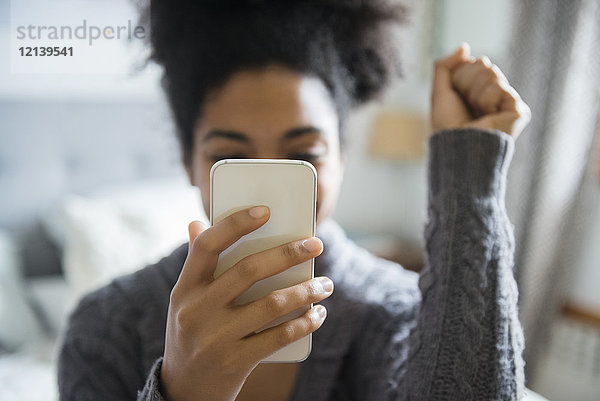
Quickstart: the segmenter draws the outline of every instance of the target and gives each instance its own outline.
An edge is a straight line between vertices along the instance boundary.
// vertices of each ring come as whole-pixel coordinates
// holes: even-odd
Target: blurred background
[[[422,0],[405,1],[412,11],[410,21],[398,36],[404,59],[405,78],[391,86],[384,102],[366,106],[351,116],[346,177],[335,218],[357,242],[374,252],[416,271],[423,267],[423,227],[426,217],[426,147],[432,62],[467,41],[475,56],[487,55],[502,69],[533,111],[533,121],[519,139],[509,175],[507,207],[515,229],[517,244],[515,272],[520,289],[520,313],[526,336],[527,386],[551,400],[600,400],[600,162],[599,118],[600,78],[600,4],[595,0]],[[160,70],[151,63],[143,68],[145,49],[141,42],[121,40],[95,52],[79,70],[59,73],[35,59],[24,67],[15,38],[15,21],[25,15],[40,21],[54,8],[48,3],[0,0],[0,231],[0,400],[56,400],[54,349],[70,308],[82,293],[161,258],[186,240],[188,221],[203,217],[197,192],[187,184],[169,113],[160,88]],[[137,21],[135,8],[126,0],[69,0],[76,11],[82,7],[101,21]]]

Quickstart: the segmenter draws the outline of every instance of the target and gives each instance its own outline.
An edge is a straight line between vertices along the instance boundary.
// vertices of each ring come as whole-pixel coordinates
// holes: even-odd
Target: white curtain
[[[600,74],[600,2],[596,0],[528,0],[515,2],[515,29],[512,40],[508,75],[514,85],[532,109],[532,122],[519,140],[510,172],[507,199],[508,210],[515,227],[517,243],[516,273],[520,289],[520,311],[526,337],[526,359],[528,377],[534,375],[540,354],[545,351],[550,325],[562,303],[572,275],[578,236],[582,234],[581,223],[587,206],[582,185],[586,170],[589,165],[593,139],[598,119]]]

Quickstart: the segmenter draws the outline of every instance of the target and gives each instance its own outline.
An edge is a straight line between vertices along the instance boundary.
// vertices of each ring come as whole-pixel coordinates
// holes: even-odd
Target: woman
[[[216,280],[213,275],[219,252],[269,220],[269,209],[259,206],[238,212],[210,228],[191,222],[189,243],[155,265],[118,280],[86,297],[73,314],[60,356],[59,383],[62,400],[212,400],[368,400],[443,399],[454,400],[519,399],[523,389],[522,336],[516,313],[517,292],[511,270],[512,236],[502,200],[513,141],[529,120],[529,110],[502,74],[487,58],[474,59],[465,45],[436,63],[432,101],[432,126],[435,133],[430,140],[429,222],[426,233],[428,265],[421,277],[369,254],[346,238],[341,228],[328,218],[334,209],[343,173],[343,125],[350,110],[378,96],[398,68],[389,33],[404,15],[403,8],[382,2],[321,1],[317,2],[239,1],[153,1],[151,9],[153,59],[164,67],[164,83],[178,130],[185,167],[192,184],[200,188],[207,212],[209,169],[220,158],[288,158],[309,160],[318,171],[317,236],[249,256]],[[231,302],[254,282],[316,256],[316,278],[241,307]],[[259,364],[260,360],[308,333],[314,333],[312,355],[302,364]],[[255,330],[290,311],[320,302],[303,316],[255,335]]]

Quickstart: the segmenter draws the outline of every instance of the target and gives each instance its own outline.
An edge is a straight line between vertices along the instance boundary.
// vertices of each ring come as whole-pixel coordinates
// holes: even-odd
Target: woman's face
[[[340,150],[338,116],[331,97],[324,84],[317,78],[301,75],[283,67],[270,66],[259,70],[249,70],[236,73],[219,89],[207,96],[194,130],[194,147],[191,162],[187,169],[192,184],[200,188],[205,212],[209,213],[210,169],[217,160],[228,158],[244,158],[299,159],[308,161],[316,168],[318,177],[317,198],[317,224],[333,213],[342,177],[343,165]]]

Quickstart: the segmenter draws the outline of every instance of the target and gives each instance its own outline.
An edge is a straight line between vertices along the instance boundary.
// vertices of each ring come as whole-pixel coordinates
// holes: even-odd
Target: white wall
[[[70,101],[75,100],[85,102],[114,101],[134,101],[147,102],[152,100],[157,101],[162,96],[159,83],[160,69],[152,64],[143,70],[139,68],[143,63],[147,55],[141,47],[141,43],[131,43],[124,41],[111,41],[112,53],[98,50],[97,58],[93,62],[99,66],[99,71],[103,71],[101,67],[115,64],[114,56],[118,55],[122,72],[116,73],[86,73],[84,68],[80,73],[20,73],[11,69],[13,59],[19,58],[16,48],[11,47],[11,32],[14,36],[15,23],[11,19],[11,1],[7,0],[0,0],[0,72],[0,98],[4,99],[28,101]],[[83,10],[90,8],[88,15],[98,8],[108,10],[105,19],[117,14],[122,19],[136,21],[137,18],[133,3],[128,0],[119,0],[111,3],[109,9],[98,2],[77,2]],[[77,43],[74,48],[76,52],[87,46]],[[36,41],[26,42],[22,45],[36,46]],[[15,5],[23,5],[20,0],[11,0]],[[68,5],[67,1],[61,1],[60,6]],[[44,0],[26,0],[30,2],[40,2]],[[77,16],[73,16],[73,20],[80,21]],[[44,60],[32,58],[34,62]]]
[[[504,0],[439,0],[434,2],[439,8],[439,28],[435,37],[437,50],[444,54],[454,49],[459,42],[466,41],[471,45],[474,55],[486,54],[493,60],[501,60],[507,55],[512,27],[512,1]]]

